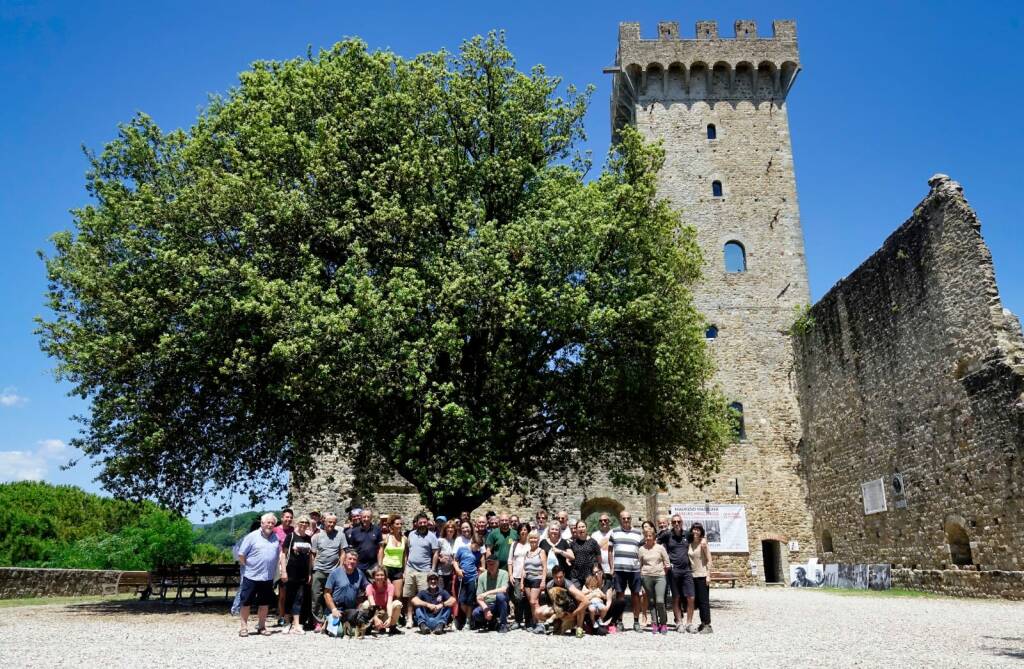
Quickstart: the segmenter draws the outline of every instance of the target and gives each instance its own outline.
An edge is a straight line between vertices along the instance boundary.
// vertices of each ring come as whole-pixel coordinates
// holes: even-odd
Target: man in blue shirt
[[[383,540],[383,536],[380,528],[372,524],[372,511],[368,509],[362,509],[360,515],[360,522],[345,531],[348,545],[357,551],[358,557],[358,567],[368,579],[372,580],[372,571],[377,565],[377,558],[380,545]]]
[[[357,553],[353,550],[347,550],[340,565],[332,570],[325,584],[324,599],[333,616],[339,618],[343,610],[356,608],[360,600],[364,598],[368,582],[363,573],[357,568],[358,560]]]
[[[415,608],[415,620],[422,634],[442,634],[451,618],[452,608],[455,604],[455,598],[439,586],[439,575],[431,571],[427,577],[427,587],[412,598],[412,603]]]
[[[267,513],[261,517],[260,528],[251,532],[244,537],[238,548],[237,558],[243,569],[243,577],[240,586],[240,609],[241,627],[239,635],[243,637],[248,636],[248,620],[250,607],[254,605],[258,607],[258,622],[257,633],[261,635],[271,634],[266,628],[266,620],[270,604],[276,600],[273,587],[274,578],[277,573],[279,556],[281,550],[278,536],[274,530],[277,520],[275,514]]]

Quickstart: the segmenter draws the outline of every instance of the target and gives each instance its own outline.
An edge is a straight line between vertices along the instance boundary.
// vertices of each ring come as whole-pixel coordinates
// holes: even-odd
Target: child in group
[[[455,553],[452,566],[458,579],[458,602],[461,609],[461,613],[456,622],[457,629],[461,629],[471,618],[473,609],[476,605],[476,593],[477,579],[482,567],[482,553],[480,549],[482,541],[478,534],[473,534],[468,546],[462,545]]]
[[[608,596],[603,589],[603,574],[599,572],[591,575],[587,580],[582,591],[587,602],[587,606],[583,614],[584,618],[588,613],[592,624],[592,633],[598,635],[608,634],[601,620],[609,610]],[[577,626],[582,626],[582,619]]]

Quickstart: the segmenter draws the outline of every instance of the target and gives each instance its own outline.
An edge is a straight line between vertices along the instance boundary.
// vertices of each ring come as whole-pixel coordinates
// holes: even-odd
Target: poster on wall
[[[816,559],[812,558],[807,564],[799,565],[790,565],[790,587],[808,587],[815,588],[823,585],[825,577],[824,570],[824,566],[818,563]]]
[[[678,514],[682,516],[686,532],[694,522],[700,522],[705,528],[709,545],[712,552],[749,552],[745,505],[683,504],[674,504],[669,508],[672,515]]]
[[[839,576],[838,571],[839,565],[834,563],[824,565],[824,587],[839,588]]]

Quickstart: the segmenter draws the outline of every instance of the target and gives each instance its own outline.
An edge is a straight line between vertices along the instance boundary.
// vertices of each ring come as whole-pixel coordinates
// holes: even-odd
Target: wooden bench
[[[152,592],[152,587],[149,572],[141,571],[125,571],[120,573],[117,585],[117,593],[123,593],[132,592],[139,595],[142,600],[147,600]]]
[[[151,574],[151,592],[156,592],[159,600],[176,602],[186,599],[193,604],[199,595],[206,598],[211,597],[211,590],[216,592],[223,589],[225,598],[230,597],[230,591],[240,586],[239,566],[235,564],[195,564],[178,567],[158,569]]]
[[[719,582],[731,582],[731,587],[736,588],[736,581],[741,577],[737,572],[715,571],[711,571],[709,579],[709,584]]]

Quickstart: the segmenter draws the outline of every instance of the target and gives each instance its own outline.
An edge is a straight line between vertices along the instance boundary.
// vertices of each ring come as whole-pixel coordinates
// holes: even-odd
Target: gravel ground
[[[627,633],[607,637],[557,638],[516,631],[504,635],[457,631],[441,637],[424,637],[408,631],[400,637],[354,641],[307,635],[238,638],[237,620],[221,612],[219,606],[178,607],[126,601],[0,608],[0,667],[40,667],[73,666],[77,668],[148,667],[309,667],[328,662],[337,666],[405,668],[407,662],[416,669],[484,662],[487,667],[550,667],[579,662],[581,652],[594,658],[594,666],[664,667],[847,667],[962,666],[981,667],[1024,664],[1024,603],[992,601],[841,595],[827,592],[780,589],[712,590],[714,635]]]

